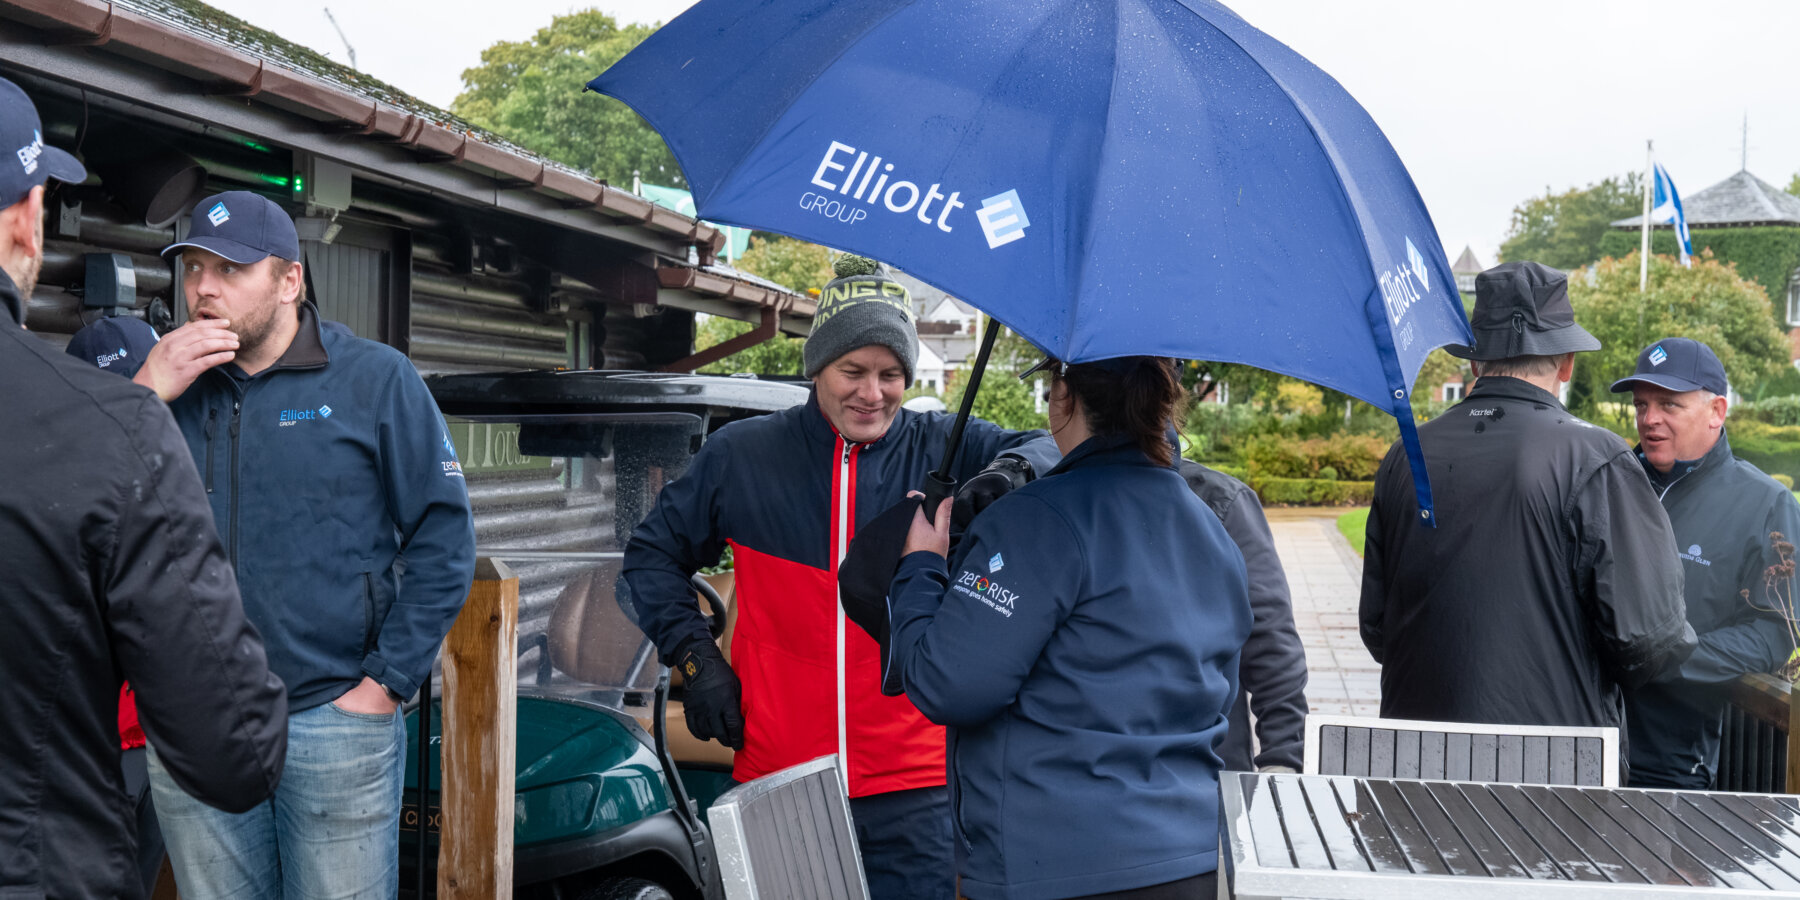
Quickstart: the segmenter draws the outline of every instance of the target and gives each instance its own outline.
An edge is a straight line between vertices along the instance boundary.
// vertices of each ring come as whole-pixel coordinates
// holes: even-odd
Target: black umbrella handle
[[[965,425],[971,414],[974,401],[1000,327],[992,317],[988,317],[979,350],[960,403],[960,408],[947,441],[945,453],[937,470],[929,474],[923,491],[926,496],[924,508],[927,519],[935,524],[935,513],[942,500],[953,495],[956,485],[955,479],[950,476],[951,465],[959,449]]]

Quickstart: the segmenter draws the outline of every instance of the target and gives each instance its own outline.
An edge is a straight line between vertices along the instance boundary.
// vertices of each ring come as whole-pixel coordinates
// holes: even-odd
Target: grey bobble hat
[[[912,311],[910,292],[904,285],[884,274],[879,261],[844,253],[834,263],[835,278],[822,290],[810,334],[803,347],[804,375],[810,379],[842,355],[869,345],[881,345],[891,350],[902,365],[909,386],[914,376],[918,351],[918,339]]]

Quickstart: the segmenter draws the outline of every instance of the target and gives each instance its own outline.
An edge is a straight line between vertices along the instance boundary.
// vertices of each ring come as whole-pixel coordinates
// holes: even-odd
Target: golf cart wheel
[[[609,878],[589,886],[576,896],[576,900],[673,900],[672,895],[662,886],[647,880],[631,877]]]

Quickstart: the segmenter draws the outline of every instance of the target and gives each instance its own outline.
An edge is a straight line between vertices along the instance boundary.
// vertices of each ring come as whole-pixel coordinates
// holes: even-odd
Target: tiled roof
[[[1790,194],[1763,181],[1747,171],[1740,171],[1729,178],[1683,199],[1683,208],[1690,227],[1740,225],[1800,225],[1800,198]],[[1613,226],[1623,228],[1640,228],[1642,215],[1612,222]]]
[[[1485,269],[1473,253],[1471,248],[1466,245],[1463,251],[1452,266],[1452,274],[1478,274]]]

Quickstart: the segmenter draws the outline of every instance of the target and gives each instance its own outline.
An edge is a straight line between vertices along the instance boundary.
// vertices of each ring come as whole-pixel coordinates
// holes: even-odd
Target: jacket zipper
[[[837,743],[841,772],[847,792],[850,765],[847,752],[846,632],[846,618],[842,611],[841,589],[837,596],[839,607],[835,610],[836,628],[836,679]],[[840,435],[843,450],[839,460],[838,485],[838,496],[835,500],[836,543],[837,557],[833,566],[834,575],[845,557],[849,538],[849,499],[852,486],[852,459],[859,445],[846,441]]]
[[[209,494],[214,493],[215,442],[217,431],[216,426],[217,408],[209,406],[207,420],[203,430],[203,435],[206,443],[205,466],[205,491]]]
[[[239,473],[239,441],[242,399],[241,395],[233,401],[233,409],[228,431],[229,437],[229,454],[228,458],[230,469],[228,487],[230,492],[229,507],[229,553],[234,572],[237,568],[238,548]]]

